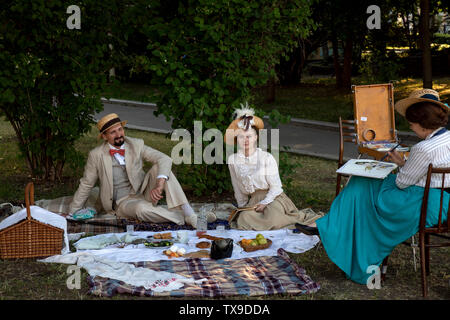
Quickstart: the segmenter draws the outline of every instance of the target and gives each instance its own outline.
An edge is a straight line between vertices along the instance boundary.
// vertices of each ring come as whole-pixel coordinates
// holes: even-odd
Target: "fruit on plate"
[[[253,239],[243,239],[241,240],[241,244],[244,246],[252,246],[263,245],[267,244],[268,241],[267,240],[263,235],[259,233],[259,234],[255,235],[257,236]]]
[[[263,245],[267,243],[267,239],[263,238],[261,238],[257,240],[259,245]]]

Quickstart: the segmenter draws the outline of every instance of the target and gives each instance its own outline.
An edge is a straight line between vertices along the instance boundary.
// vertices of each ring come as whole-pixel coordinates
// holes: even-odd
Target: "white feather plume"
[[[254,109],[249,107],[248,102],[246,102],[244,106],[244,104],[239,104],[241,105],[241,109],[235,109],[234,115],[234,119],[237,119],[242,117],[243,116],[254,116],[255,112],[254,113]]]

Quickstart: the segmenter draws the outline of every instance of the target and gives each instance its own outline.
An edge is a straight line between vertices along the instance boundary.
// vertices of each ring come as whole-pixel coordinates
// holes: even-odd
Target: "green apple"
[[[263,245],[267,243],[267,240],[264,238],[260,239],[258,239],[258,243],[261,245]]]

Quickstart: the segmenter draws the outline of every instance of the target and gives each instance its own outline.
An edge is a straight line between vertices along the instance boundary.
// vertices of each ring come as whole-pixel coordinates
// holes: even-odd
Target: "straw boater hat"
[[[100,132],[98,137],[99,139],[102,137],[102,133],[106,132],[108,129],[115,125],[119,123],[123,126],[128,122],[126,121],[121,121],[118,115],[114,113],[113,113],[106,115],[100,119],[97,123],[97,127],[99,131]]]
[[[254,115],[254,110],[248,106],[248,102],[245,105],[241,104],[241,109],[236,109],[234,113],[234,119],[227,129],[224,139],[226,144],[231,145],[235,143],[236,134],[236,130],[240,129],[247,130],[252,127],[254,127],[259,130],[264,128],[264,123],[262,119]]]
[[[447,104],[440,101],[438,92],[434,90],[430,89],[419,89],[421,90],[416,90],[411,93],[408,98],[403,99],[399,101],[395,104],[395,108],[397,112],[398,112],[403,116],[405,116],[406,110],[412,105],[416,103],[423,102],[429,102],[441,107],[445,112],[449,113],[449,107]]]

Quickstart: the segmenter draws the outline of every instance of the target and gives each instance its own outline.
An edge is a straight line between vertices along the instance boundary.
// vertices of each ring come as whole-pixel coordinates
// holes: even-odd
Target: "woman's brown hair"
[[[428,102],[420,102],[412,105],[406,110],[405,117],[408,121],[414,123],[418,123],[422,127],[426,129],[435,129],[446,126],[448,119],[448,114],[440,107],[432,103]]]

